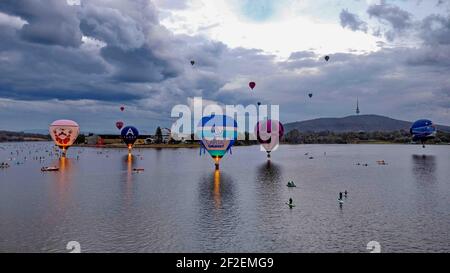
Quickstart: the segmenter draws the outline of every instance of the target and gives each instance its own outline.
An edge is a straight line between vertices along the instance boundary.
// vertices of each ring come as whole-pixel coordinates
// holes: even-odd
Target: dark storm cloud
[[[384,33],[385,37],[390,41],[394,40],[398,36],[404,34],[407,30],[413,26],[413,21],[412,14],[402,9],[397,6],[385,3],[377,5],[372,5],[368,7],[367,12],[371,18],[372,17],[377,18],[380,22],[389,25],[390,29]]]
[[[56,45],[78,47],[81,43],[81,39],[82,35],[79,29],[79,20],[76,13],[76,7],[67,5],[65,1],[57,0],[4,0],[0,2],[0,11],[7,14],[20,17],[27,22],[18,32],[23,39],[30,42],[52,45]]]
[[[339,15],[340,19],[340,23],[342,27],[346,28],[347,27],[354,31],[358,31],[359,30],[365,32],[368,30],[367,23],[361,20],[358,16],[358,15],[351,13],[347,10],[343,9]]]
[[[421,24],[420,29],[420,37],[423,39],[425,43],[430,44],[450,44],[450,16],[445,17],[440,15],[430,15],[424,19]]]
[[[150,84],[178,76],[182,71],[182,66],[171,34],[159,24],[154,6],[147,0],[134,1],[129,3],[122,1],[105,1],[99,0],[83,1],[81,6],[71,6],[62,1],[49,0],[43,1],[8,1],[0,1],[0,12],[19,17],[27,23],[21,28],[17,29],[13,26],[3,25],[0,35],[1,41],[0,46],[2,59],[0,85],[0,96],[8,98],[38,100],[47,98],[72,99],[90,99],[123,101],[152,96],[152,91],[144,86],[137,86],[130,83]],[[81,34],[90,38],[90,42],[82,42]]]

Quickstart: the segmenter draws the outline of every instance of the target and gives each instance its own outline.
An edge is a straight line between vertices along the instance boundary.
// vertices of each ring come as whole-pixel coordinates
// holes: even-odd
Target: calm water
[[[135,149],[133,158],[129,159],[124,149],[71,148],[65,161],[49,156],[53,146],[49,143],[0,143],[0,161],[8,161],[12,167],[0,170],[0,252],[68,252],[65,245],[70,241],[79,241],[82,252],[368,252],[366,245],[372,239],[381,243],[381,252],[450,252],[450,146],[438,146],[386,145],[284,145],[272,155],[272,163],[268,164],[258,146],[233,148],[233,153],[222,160],[220,173],[215,173],[212,160],[206,155],[199,156],[199,149]],[[60,172],[40,173],[41,166],[60,165]],[[341,208],[337,201],[338,193],[345,190],[350,193]],[[291,196],[297,206],[290,210],[285,204]],[[298,188],[285,187],[288,180],[294,180]],[[133,173],[132,168],[145,168],[145,172]],[[385,159],[388,165],[378,165],[375,161]],[[35,160],[35,156],[45,156],[45,160]]]

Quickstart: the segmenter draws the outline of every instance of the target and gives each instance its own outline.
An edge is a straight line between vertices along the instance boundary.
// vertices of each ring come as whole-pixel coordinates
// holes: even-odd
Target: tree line
[[[317,132],[301,132],[295,128],[283,137],[282,142],[292,144],[342,144],[359,143],[376,142],[399,143],[410,143],[412,139],[410,132],[406,130],[402,130],[389,132],[376,131],[372,132],[346,132],[338,133],[329,131]],[[431,144],[450,143],[450,133],[441,131],[438,131],[436,137],[433,139],[427,142]]]

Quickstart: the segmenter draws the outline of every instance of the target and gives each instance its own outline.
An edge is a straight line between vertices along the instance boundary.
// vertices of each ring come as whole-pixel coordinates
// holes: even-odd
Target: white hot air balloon
[[[63,155],[65,155],[67,149],[74,143],[77,138],[79,134],[79,125],[75,122],[71,120],[56,120],[51,124],[49,128],[49,132],[53,140],[58,147],[63,150]]]

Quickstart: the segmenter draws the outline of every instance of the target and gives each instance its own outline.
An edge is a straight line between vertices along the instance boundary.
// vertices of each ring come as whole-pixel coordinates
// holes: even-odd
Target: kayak
[[[59,171],[59,168],[57,167],[43,167],[42,166],[41,171]]]

